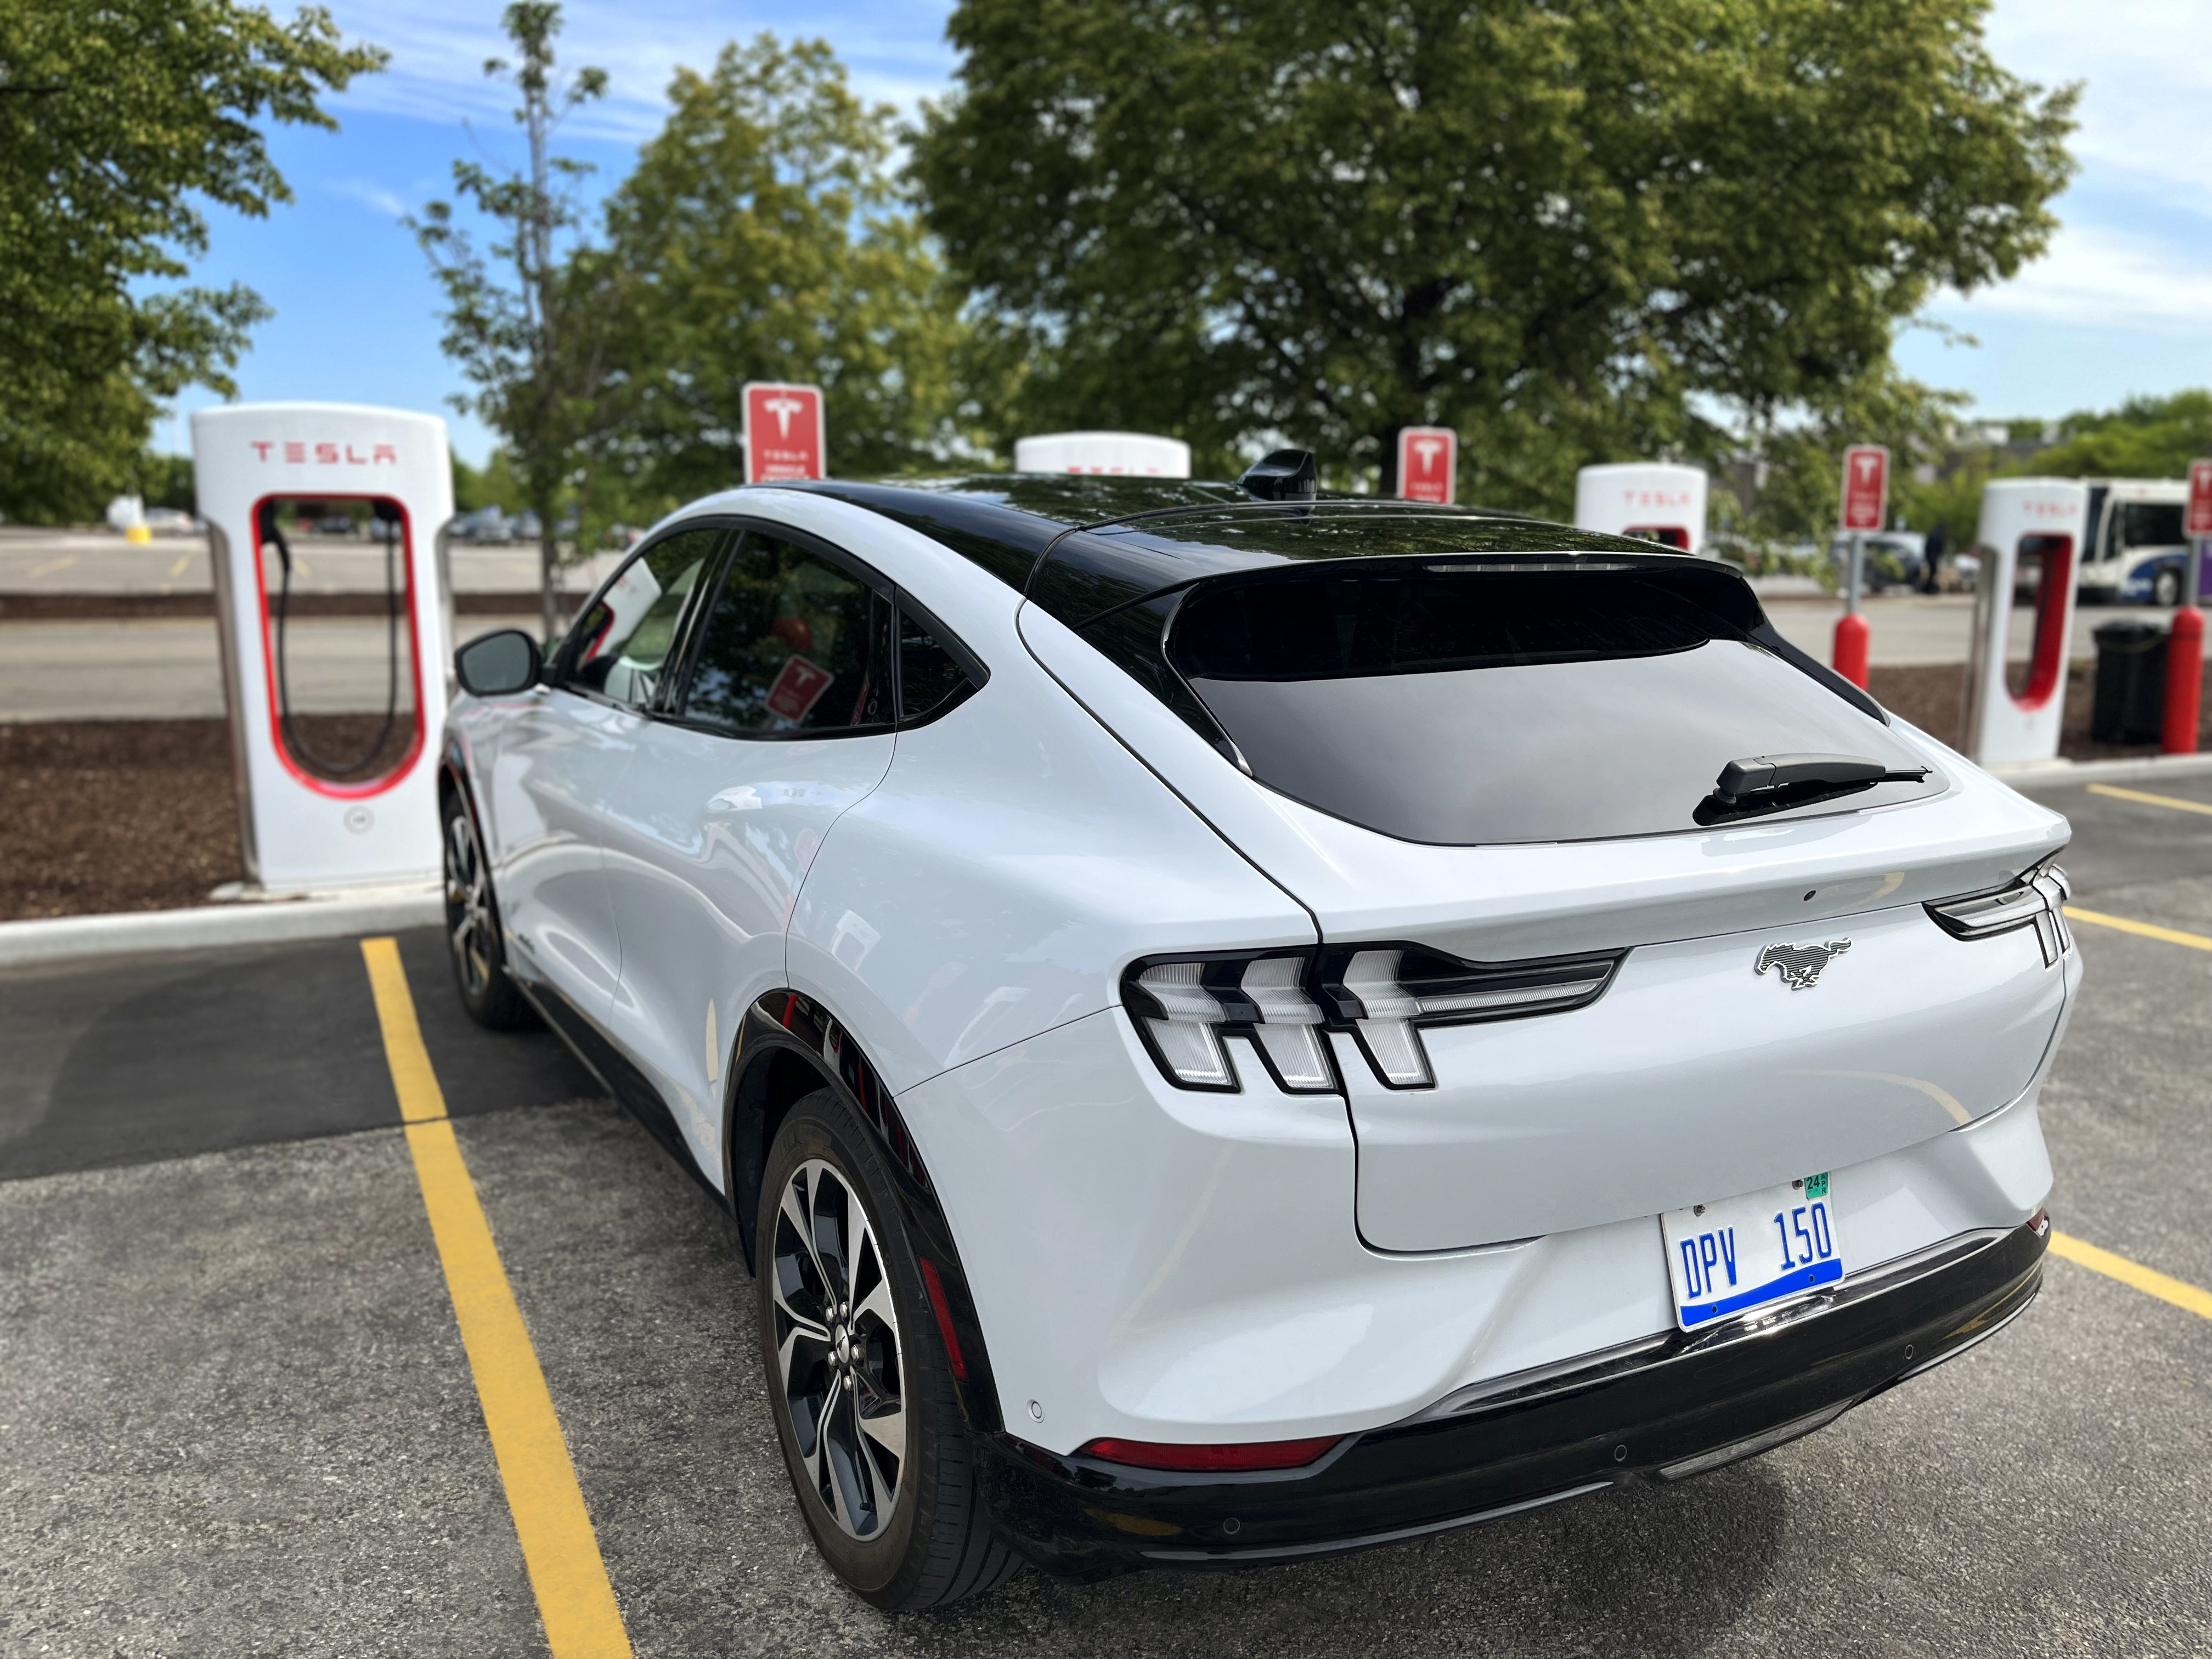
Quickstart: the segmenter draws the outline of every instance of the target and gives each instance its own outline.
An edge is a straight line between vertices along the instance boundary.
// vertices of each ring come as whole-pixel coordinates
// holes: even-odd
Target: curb
[[[1986,769],[1995,776],[2016,789],[2193,776],[2212,774],[2212,752],[2081,762],[2060,760],[2019,766]]]
[[[443,894],[434,885],[337,894],[312,895],[295,901],[233,903],[173,910],[0,921],[0,967],[331,938],[443,924]]]

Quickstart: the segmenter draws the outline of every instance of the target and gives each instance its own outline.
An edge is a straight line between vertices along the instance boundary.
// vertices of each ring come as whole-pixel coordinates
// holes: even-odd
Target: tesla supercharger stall
[[[271,896],[435,880],[441,867],[435,744],[450,697],[451,598],[443,561],[443,532],[453,514],[452,474],[445,423],[436,416],[368,407],[302,403],[218,407],[194,413],[192,428],[198,509],[209,526],[248,886]],[[356,570],[337,609],[358,611],[361,576],[367,576],[366,615],[301,617],[304,589],[349,565]]]
[[[1697,555],[1705,553],[1709,478],[1701,468],[1673,464],[1640,463],[1593,465],[1581,468],[1577,474],[1575,525],[1579,528],[1648,540]]]
[[[2086,533],[2087,489],[2083,483],[2064,478],[1993,480],[1984,489],[1978,535],[1982,556],[1967,672],[1966,736],[1969,757],[1983,765],[2014,765],[2052,760],[2058,752],[2080,559]],[[2023,598],[2033,605],[2025,659],[2014,659],[2011,650],[2015,608]]]
[[[1032,435],[1015,441],[1014,470],[1018,473],[1102,475],[1184,478],[1191,477],[1191,457],[1188,444],[1169,437],[1117,431],[1085,431]]]

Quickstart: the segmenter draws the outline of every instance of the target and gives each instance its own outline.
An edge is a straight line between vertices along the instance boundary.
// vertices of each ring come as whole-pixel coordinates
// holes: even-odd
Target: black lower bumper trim
[[[1389,1543],[1489,1521],[1638,1479],[1680,1479],[1771,1448],[1823,1425],[1857,1403],[1973,1346],[2022,1311],[2039,1291],[2047,1223],[1967,1240],[1814,1301],[1692,1338],[1677,1335],[1629,1360],[1546,1377],[1538,1388],[1477,1399],[1459,1410],[1365,1432],[1307,1470],[1210,1476],[1153,1472],[1054,1454],[1002,1432],[978,1437],[982,1493],[1000,1530],[1035,1564],[1072,1577],[1092,1577],[1140,1566],[1218,1570],[1297,1559]]]

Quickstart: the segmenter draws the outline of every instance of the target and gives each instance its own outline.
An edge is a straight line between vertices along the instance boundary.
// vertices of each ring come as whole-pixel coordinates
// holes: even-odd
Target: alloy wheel
[[[902,1353],[896,1312],[878,1238],[857,1190],[834,1165],[810,1158],[787,1181],[780,1197],[771,1267],[778,1379],[807,1484],[843,1533],[861,1540],[878,1537],[891,1520],[908,1454]]]
[[[446,902],[452,950],[459,967],[465,991],[471,997],[481,995],[492,981],[493,925],[488,872],[468,811],[458,808],[448,819],[445,860]]]

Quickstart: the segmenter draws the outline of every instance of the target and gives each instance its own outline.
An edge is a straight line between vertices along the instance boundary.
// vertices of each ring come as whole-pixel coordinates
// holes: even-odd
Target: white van
[[[2090,479],[2085,550],[2079,568],[2077,586],[2081,603],[2118,603],[2131,574],[2162,556],[2185,552],[2188,544],[2185,531],[2188,489],[2185,480]],[[2158,604],[2171,606],[2180,599],[2181,560],[2170,560],[2171,570],[2156,572],[2153,582],[2170,584],[2172,592],[2157,591],[2148,596]]]

